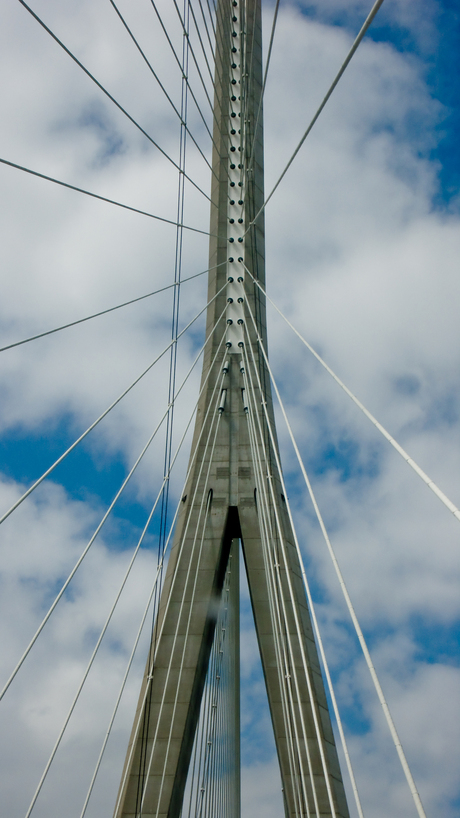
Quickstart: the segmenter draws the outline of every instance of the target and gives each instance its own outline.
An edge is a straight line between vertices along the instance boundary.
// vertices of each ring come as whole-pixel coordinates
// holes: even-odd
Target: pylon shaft
[[[263,215],[250,227],[263,202],[263,140],[261,115],[262,59],[260,0],[219,0],[217,12],[214,139],[210,254],[209,299],[222,290],[207,311],[207,333],[223,315],[205,351],[202,380],[204,387],[197,413],[189,475],[178,520],[115,813],[116,818],[179,818],[214,631],[218,604],[232,540],[241,540],[282,778],[286,816],[349,817],[302,578],[277,466],[277,445],[269,377],[258,347],[257,334],[266,339],[265,303],[260,291],[245,274],[245,266],[265,285]],[[234,799],[232,818],[239,816],[239,791]],[[236,724],[240,702],[236,692],[234,702]],[[244,165],[253,156],[250,174]],[[239,788],[239,776],[235,776],[235,788]]]

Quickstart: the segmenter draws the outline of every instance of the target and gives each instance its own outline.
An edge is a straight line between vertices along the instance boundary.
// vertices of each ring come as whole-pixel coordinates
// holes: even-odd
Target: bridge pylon
[[[263,213],[256,218],[263,204],[262,50],[260,0],[217,0],[212,192],[207,323],[208,342],[204,354],[201,396],[197,412],[188,477],[179,513],[115,811],[115,818],[180,818],[219,608],[231,553],[235,570],[241,542],[280,768],[286,818],[348,818],[348,810],[294,536],[283,490],[269,376],[260,344],[266,345],[266,312],[264,298],[252,277],[265,286]],[[233,744],[232,767],[233,797],[225,801],[225,810],[213,808],[208,818],[237,818],[240,814],[239,779],[239,666],[238,633],[235,627],[230,648],[233,659],[231,702]],[[233,569],[232,596],[238,606],[238,575]]]

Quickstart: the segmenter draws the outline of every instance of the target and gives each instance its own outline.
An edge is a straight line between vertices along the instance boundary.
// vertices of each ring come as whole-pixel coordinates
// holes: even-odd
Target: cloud
[[[385,6],[266,211],[267,279],[271,296],[338,374],[450,497],[458,504],[459,354],[458,292],[459,218],[455,195],[447,206],[442,196],[439,147],[449,111],[433,92],[429,71],[440,46],[440,5],[392,2]],[[428,814],[454,818],[458,784],[454,760],[460,741],[453,713],[458,694],[458,524],[388,446],[269,307],[270,357],[345,576]],[[2,343],[8,343],[156,289],[173,280],[176,230],[1,166],[4,280],[0,322]],[[2,130],[0,156],[174,221],[177,208],[177,172],[17,4],[2,10]],[[114,400],[169,342],[172,299],[170,292],[2,355],[1,382],[4,473],[1,492],[4,509]],[[2,552],[2,678],[6,678],[167,405],[168,355],[92,433],[82,450],[4,524]],[[158,437],[114,518],[103,531],[12,689],[3,716],[2,784],[9,815],[25,812],[162,478],[163,437]],[[411,812],[410,800],[300,478],[285,429],[279,421],[282,454],[300,540],[312,582],[366,812],[375,816]],[[332,2],[281,6],[265,100],[266,192],[270,191],[337,71],[368,8]],[[53,815],[83,801],[156,565],[152,534],[114,622],[34,815]],[[177,162],[179,147],[176,116],[109,4],[46,2],[33,7],[130,113]],[[280,788],[250,617],[243,618],[243,814],[280,815]],[[181,78],[151,6],[119,6],[176,105],[180,106]],[[112,808],[139,689],[133,672],[88,814],[107,814]],[[198,272],[207,266],[207,238],[184,233],[183,276]],[[183,287],[181,321],[184,326],[206,302],[205,276]],[[208,201],[188,185],[183,222],[207,230]],[[203,322],[180,342],[177,381],[183,380],[202,341]],[[198,393],[199,366],[176,406],[177,443]],[[208,192],[210,171],[189,141],[187,173]],[[209,139],[199,113],[189,98],[189,128],[210,157]],[[179,51],[183,41],[172,4],[159,3]],[[192,60],[189,79],[210,125],[210,110]],[[188,456],[185,446],[172,487],[172,508],[179,496]],[[142,673],[142,648],[134,670]]]

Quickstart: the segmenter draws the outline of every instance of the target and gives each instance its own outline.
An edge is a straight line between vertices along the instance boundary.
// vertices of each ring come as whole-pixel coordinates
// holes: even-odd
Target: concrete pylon
[[[207,333],[212,334],[204,354],[201,401],[198,406],[189,477],[183,497],[162,592],[156,624],[115,811],[115,818],[179,818],[214,632],[217,606],[233,540],[241,541],[280,766],[286,818],[300,816],[348,818],[348,811],[300,568],[280,478],[270,382],[258,345],[257,334],[266,342],[265,300],[244,268],[265,286],[263,214],[251,225],[263,202],[263,141],[261,101],[262,59],[260,0],[219,0],[217,12],[213,168],[208,299],[218,294],[207,310]],[[250,423],[247,369],[250,365],[253,377],[252,438]],[[239,793],[236,795],[230,818],[239,818]],[[238,699],[235,695],[235,723],[238,727]],[[262,503],[266,485],[269,508]],[[239,668],[234,673],[239,685]]]

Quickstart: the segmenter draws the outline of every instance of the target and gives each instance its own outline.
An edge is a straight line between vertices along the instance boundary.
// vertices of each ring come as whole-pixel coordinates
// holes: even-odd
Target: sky
[[[270,296],[333,369],[455,504],[460,506],[459,281],[460,234],[459,161],[459,13],[453,2],[387,0],[325,109],[266,210],[267,284]],[[459,525],[306,350],[273,309],[268,310],[270,360],[327,527],[428,816],[459,817],[460,683]],[[166,286],[174,280],[175,228],[0,165],[1,265],[0,341],[3,346]],[[178,172],[17,2],[1,7],[1,158],[171,220],[176,220]],[[162,351],[171,340],[171,290],[89,322],[0,353],[1,509],[6,510]],[[0,595],[1,679],[5,681],[167,407],[167,354],[49,478],[1,526]],[[0,782],[5,815],[24,816],[162,481],[163,426],[0,706]],[[365,816],[416,814],[362,657],[286,431],[278,417],[282,459],[296,525],[344,721]],[[264,102],[266,191],[272,188],[336,74],[370,8],[370,2],[335,0],[306,3],[281,1]],[[155,530],[148,534],[34,812],[33,816],[79,815],[155,570]],[[34,10],[128,112],[176,162],[180,153],[177,118],[107,0],[30,0]],[[243,708],[243,815],[281,816],[279,780],[247,596],[243,581],[242,654]],[[147,635],[143,636],[87,816],[111,815],[145,657]],[[180,106],[181,78],[150,2],[120,0],[119,7],[175,104]],[[184,232],[182,277],[194,275],[207,268],[207,236]],[[182,285],[180,325],[185,326],[206,303],[206,275]],[[179,343],[177,384],[181,384],[203,342],[204,324],[200,319]],[[198,394],[199,363],[176,403],[174,441],[178,444]],[[206,232],[210,213],[206,197],[187,183],[183,222]],[[186,173],[208,193],[210,169],[189,142]],[[188,126],[208,158],[211,146],[201,117],[189,99]],[[172,474],[171,509],[180,495],[190,444],[185,441]],[[174,42],[181,48],[181,33],[170,2],[158,3]],[[189,81],[210,124],[210,110],[193,64]],[[269,41],[273,4],[264,2],[264,42]]]

